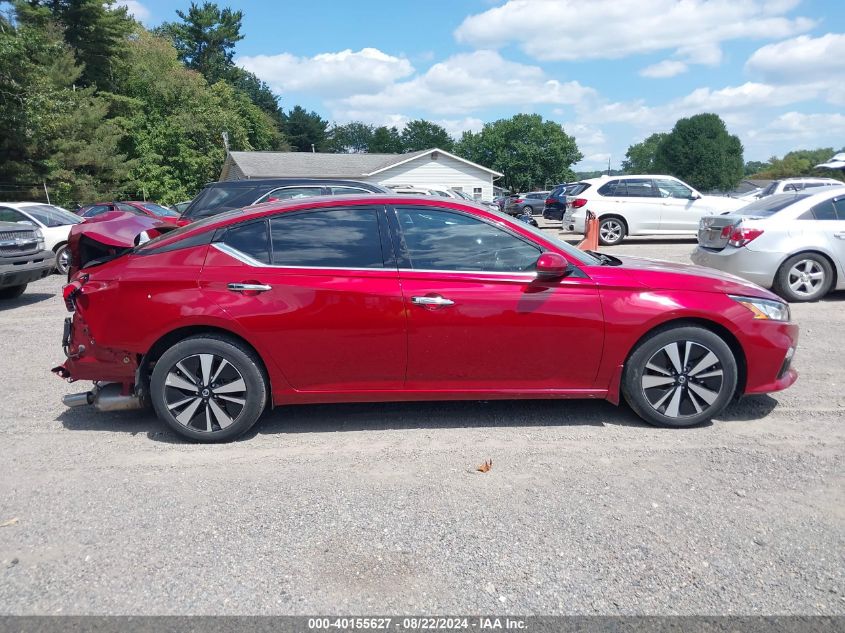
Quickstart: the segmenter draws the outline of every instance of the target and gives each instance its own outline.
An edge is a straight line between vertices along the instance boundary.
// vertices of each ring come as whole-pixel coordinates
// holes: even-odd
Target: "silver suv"
[[[814,190],[817,188],[829,186],[841,186],[845,185],[842,181],[830,178],[814,177],[794,177],[792,178],[786,178],[773,181],[757,195],[757,198],[763,198],[772,195],[803,191],[809,189]]]

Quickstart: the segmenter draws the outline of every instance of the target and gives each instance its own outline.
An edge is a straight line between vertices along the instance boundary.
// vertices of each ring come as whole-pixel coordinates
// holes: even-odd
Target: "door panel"
[[[408,312],[408,370],[406,388],[446,390],[573,389],[593,387],[602,351],[604,328],[598,291],[591,280],[582,278],[552,282],[539,282],[529,275],[498,275],[478,273],[438,273],[401,270],[402,286]],[[412,304],[412,297],[439,296],[453,304],[433,307]]]
[[[479,218],[444,209],[399,207],[391,218],[397,238],[397,254],[408,320],[408,355],[407,388],[423,390],[508,390],[592,388],[602,351],[604,328],[599,294],[594,282],[581,273],[556,281],[538,281],[533,270],[542,249],[528,239]]]
[[[281,369],[290,384],[299,391],[328,391],[400,389],[404,380],[407,359],[405,309],[397,271],[389,256],[378,268],[367,250],[380,249],[379,209],[357,208],[281,214],[270,221],[274,234],[278,231],[286,237],[270,244],[265,222],[261,221],[257,230],[241,224],[243,231],[255,235],[224,236],[210,248],[201,281],[220,306],[252,333]],[[309,266],[317,258],[331,258],[330,266]],[[350,263],[364,263],[361,268],[342,268],[344,257],[350,257]],[[303,261],[301,266],[268,264],[268,261]],[[234,284],[247,284],[247,290],[233,290],[228,286]],[[371,226],[361,222],[361,215],[373,220]]]
[[[700,219],[708,210],[702,200],[691,200],[690,195],[694,192],[679,181],[668,179],[655,179],[655,183],[662,197],[656,201],[662,208],[660,230],[664,232],[676,233],[697,233]]]

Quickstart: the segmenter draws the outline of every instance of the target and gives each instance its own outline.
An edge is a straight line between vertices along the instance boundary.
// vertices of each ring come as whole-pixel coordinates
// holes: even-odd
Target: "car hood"
[[[641,284],[655,290],[688,290],[704,292],[715,292],[756,297],[779,301],[783,301],[770,291],[739,277],[715,269],[689,264],[626,256],[617,258],[622,262],[622,268]]]
[[[725,196],[714,196],[706,195],[701,197],[701,202],[705,202],[707,207],[711,208],[718,211],[733,211],[741,208],[749,204],[751,201]]]
[[[119,257],[134,248],[141,233],[146,231],[151,238],[176,228],[174,224],[149,216],[143,216],[118,211],[98,215],[72,227],[68,239],[68,247],[71,254],[71,265],[69,275],[71,276],[79,269]]]

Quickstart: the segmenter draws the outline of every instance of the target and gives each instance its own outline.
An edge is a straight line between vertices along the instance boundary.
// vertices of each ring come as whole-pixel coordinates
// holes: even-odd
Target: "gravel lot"
[[[497,402],[306,406],[277,409],[241,441],[217,447],[182,443],[148,412],[105,414],[62,407],[60,395],[89,387],[65,384],[48,372],[63,356],[59,344],[65,310],[57,294],[63,282],[58,276],[33,284],[22,299],[0,305],[0,364],[5,410],[0,427],[0,614],[301,614],[310,613],[727,614],[845,614],[845,292],[818,303],[792,306],[803,336],[795,361],[802,377],[790,391],[736,403],[713,425],[687,430],[661,430],[642,425],[628,409],[597,402]],[[632,240],[610,251],[686,262],[693,241]],[[490,457],[494,468],[484,475],[472,469]]]

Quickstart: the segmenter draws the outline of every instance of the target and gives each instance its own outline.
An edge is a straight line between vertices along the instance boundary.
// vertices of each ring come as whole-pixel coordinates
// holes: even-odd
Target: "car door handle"
[[[839,233],[835,233],[834,235],[836,238],[845,240],[845,232],[837,232]]]
[[[444,307],[454,305],[454,301],[438,295],[436,296],[415,296],[411,297],[411,302],[416,305],[431,307]]]
[[[257,283],[229,283],[227,287],[230,291],[237,292],[259,293],[271,290],[271,286],[269,285]]]

